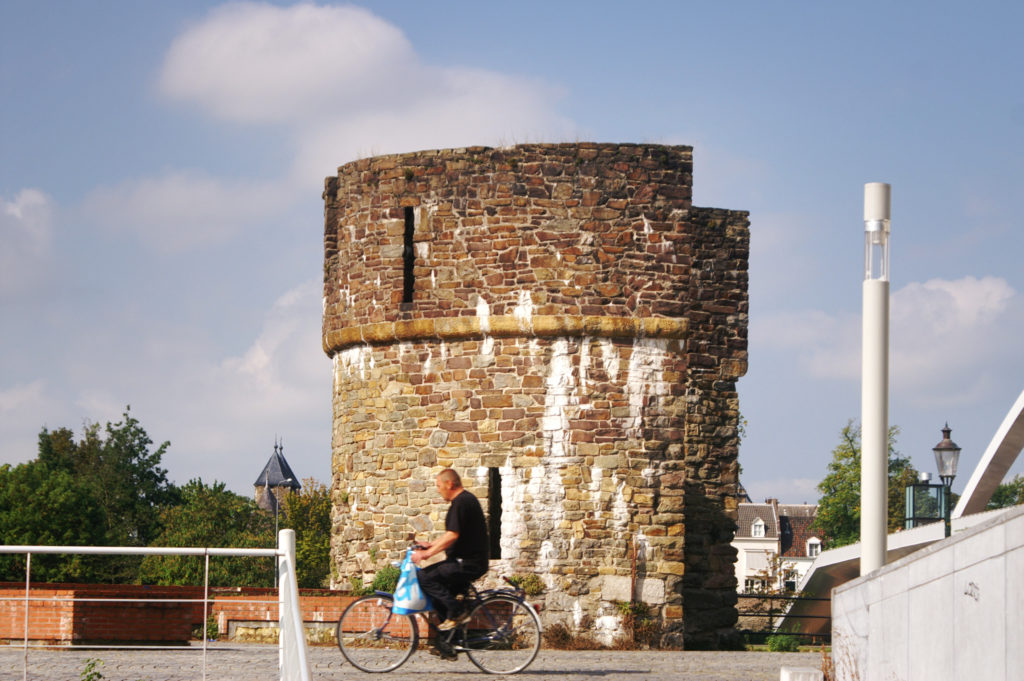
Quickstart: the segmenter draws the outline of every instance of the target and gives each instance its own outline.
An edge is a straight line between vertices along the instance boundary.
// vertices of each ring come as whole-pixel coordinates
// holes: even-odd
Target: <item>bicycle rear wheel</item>
[[[541,627],[539,619],[533,608],[513,597],[505,595],[496,595],[486,599],[473,610],[470,619],[462,627],[462,643],[471,661],[483,671],[495,674],[511,674],[523,670],[535,659],[541,643]]]
[[[336,632],[339,647],[346,660],[359,669],[366,672],[388,672],[394,670],[406,661],[416,649],[418,638],[416,623],[412,615],[400,615],[392,612],[393,598],[383,595],[374,595],[361,598],[351,603],[344,611],[338,623]]]

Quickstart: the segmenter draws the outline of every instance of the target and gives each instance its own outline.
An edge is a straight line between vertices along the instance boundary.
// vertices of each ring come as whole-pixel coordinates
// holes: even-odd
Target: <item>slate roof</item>
[[[274,452],[254,483],[255,487],[288,487],[293,490],[302,488],[297,477],[288,464],[283,455],[283,445],[275,443]]]
[[[765,523],[765,532],[764,539],[777,539],[779,535],[779,525],[774,505],[767,503],[739,503],[738,508],[738,527],[736,535],[736,539],[753,538],[751,529],[755,519],[759,518]]]

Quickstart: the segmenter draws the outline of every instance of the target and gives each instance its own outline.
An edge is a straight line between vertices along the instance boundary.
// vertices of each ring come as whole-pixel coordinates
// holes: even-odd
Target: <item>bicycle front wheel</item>
[[[535,659],[541,643],[541,626],[538,616],[532,607],[513,597],[505,595],[497,595],[486,599],[473,610],[470,618],[462,627],[463,646],[472,662],[483,671],[494,674],[512,674],[524,669]]]
[[[389,596],[373,595],[361,598],[351,603],[344,611],[337,625],[337,639],[339,647],[346,660],[360,670],[371,673],[392,671],[405,662],[416,649],[418,638],[416,623],[412,615],[400,615],[392,612],[393,599]]]

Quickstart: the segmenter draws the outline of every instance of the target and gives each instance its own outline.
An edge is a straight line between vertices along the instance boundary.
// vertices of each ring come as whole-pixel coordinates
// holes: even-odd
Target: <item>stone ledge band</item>
[[[330,356],[351,346],[368,344],[379,345],[398,342],[444,340],[469,340],[486,338],[587,336],[613,338],[657,338],[682,339],[686,336],[688,320],[676,318],[638,318],[603,316],[539,315],[527,317],[502,315],[486,317],[471,316],[447,318],[433,318],[369,324],[349,327],[327,333],[323,340],[324,351]]]

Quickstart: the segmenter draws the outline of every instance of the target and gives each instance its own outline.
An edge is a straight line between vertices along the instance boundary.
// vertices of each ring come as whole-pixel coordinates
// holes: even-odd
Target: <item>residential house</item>
[[[741,594],[769,590],[794,590],[821,550],[822,539],[811,527],[816,516],[817,506],[806,504],[779,504],[777,499],[768,499],[763,503],[738,503],[738,527],[732,544],[738,551],[736,566],[737,589]],[[781,562],[773,568],[772,561],[781,556]],[[775,583],[767,584],[773,578]]]

